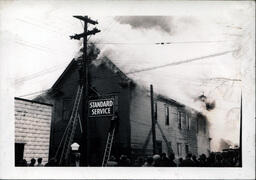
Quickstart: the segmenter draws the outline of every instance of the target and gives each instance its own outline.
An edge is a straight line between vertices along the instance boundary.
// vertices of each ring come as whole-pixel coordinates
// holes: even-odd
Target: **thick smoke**
[[[117,21],[121,24],[129,24],[132,28],[137,29],[155,29],[160,30],[169,34],[173,33],[172,32],[171,26],[172,22],[172,18],[169,16],[127,16],[119,16],[115,17],[116,22]]]
[[[220,141],[220,150],[227,149],[228,149],[235,146],[230,140],[222,139]]]
[[[100,49],[97,47],[96,46],[94,43],[89,43],[87,47],[87,57],[86,55],[87,61],[88,59],[91,63],[92,61],[97,59],[99,54],[100,54]],[[75,59],[82,58],[83,56],[83,47],[80,47],[80,49],[75,56]]]
[[[215,101],[212,101],[208,100],[206,96],[205,95],[201,95],[196,99],[204,103],[205,109],[208,111],[210,111],[214,109],[215,107]]]

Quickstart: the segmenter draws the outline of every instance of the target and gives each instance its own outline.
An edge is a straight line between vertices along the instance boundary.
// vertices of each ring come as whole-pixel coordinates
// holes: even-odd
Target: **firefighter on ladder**
[[[116,128],[115,132],[116,132],[118,127],[119,121],[119,119],[120,121],[119,116],[117,112],[115,112],[111,119],[110,124],[109,133],[114,132],[112,131]]]

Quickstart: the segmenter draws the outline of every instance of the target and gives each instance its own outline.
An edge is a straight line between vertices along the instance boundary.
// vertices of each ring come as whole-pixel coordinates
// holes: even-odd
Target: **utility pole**
[[[239,151],[240,155],[239,153],[240,157],[239,159],[240,161],[240,165],[238,166],[242,167],[242,92],[241,95],[241,100],[240,104],[241,102],[240,109],[240,136],[239,143],[239,147],[240,153]]]
[[[86,58],[87,54],[87,36],[91,35],[95,35],[97,33],[101,31],[96,28],[92,30],[88,30],[88,23],[94,25],[98,24],[98,22],[90,19],[88,16],[72,16],[84,22],[84,32],[80,34],[75,34],[74,36],[70,36],[71,40],[72,39],[80,40],[80,38],[83,38],[83,59],[81,64],[82,72],[80,75],[81,85],[85,86],[84,87],[83,97],[82,106],[82,123],[84,127],[85,131],[84,130],[82,134],[81,153],[81,164],[82,166],[86,165],[88,166],[89,164],[90,148],[90,144],[89,123],[87,107],[88,109],[89,85],[89,77],[88,79],[89,73],[88,66],[89,66],[88,62]]]
[[[152,126],[152,134],[153,150],[153,154],[157,153],[156,152],[156,137],[155,128],[155,124],[156,120],[155,122],[154,106],[154,95],[153,90],[153,86],[151,83],[150,87],[151,103],[151,110]]]

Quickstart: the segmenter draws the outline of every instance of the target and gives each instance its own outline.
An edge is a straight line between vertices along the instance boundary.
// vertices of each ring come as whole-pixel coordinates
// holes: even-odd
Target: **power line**
[[[36,73],[25,76],[21,78],[15,80],[15,84],[19,84],[25,81],[33,79],[39,77],[43,75],[45,75],[49,73],[51,73],[62,68],[65,64],[66,65],[66,63],[64,64],[57,65],[53,67],[40,71]]]
[[[217,80],[222,81],[228,81],[239,82],[242,80],[240,79],[236,79],[221,77],[213,77],[215,78],[210,78],[206,80],[216,80],[219,81]]]
[[[95,42],[91,42],[91,44],[109,44],[124,45],[165,45],[180,44],[185,44],[200,43],[213,43],[224,42],[228,42],[226,41],[188,41],[178,42],[180,41],[174,42],[175,41],[171,42],[156,42],[158,43],[150,42],[133,42],[129,43],[121,42],[98,42],[100,43]]]
[[[118,23],[116,21],[112,21],[107,27],[108,28],[106,28],[102,31],[106,34],[104,35],[105,37],[106,38],[110,31],[110,29],[115,27]],[[99,41],[101,41],[100,38]],[[114,25],[112,24],[115,23]],[[88,43],[90,43],[89,41]],[[113,26],[112,27],[112,25],[113,25]],[[102,38],[101,37],[101,39],[102,39]],[[94,44],[95,44],[95,43],[94,42]]]
[[[182,61],[175,62],[162,65],[158,66],[151,67],[138,70],[132,71],[125,73],[126,74],[133,74],[148,71],[157,69],[162,68],[169,66],[173,66],[183,64],[192,62],[217,56],[225,55],[226,54],[234,51],[236,50],[231,50],[233,51],[226,51],[219,53],[214,54],[200,57],[186,60]],[[56,66],[54,66],[45,70],[29,75],[16,80],[15,83],[19,83],[23,81],[30,80],[28,79],[33,79],[40,76],[44,73],[44,74],[58,70],[62,64]]]
[[[23,19],[16,18],[16,20],[20,21],[24,23],[29,24],[36,27],[40,29],[44,29],[48,31],[53,32],[59,35],[60,36],[64,36],[62,35],[66,36],[67,35],[63,33],[58,30],[52,29],[54,28],[49,28],[49,26],[46,27],[39,24],[34,23]]]
[[[204,59],[210,58],[218,56],[221,56],[235,51],[237,50],[232,50],[230,51],[226,51],[222,52],[209,55],[205,56],[197,57],[199,58],[194,58],[186,60],[170,63],[158,66],[151,67],[138,70],[130,71],[132,72],[128,72],[125,74],[133,74],[142,72],[147,71],[153,70],[166,67],[169,66],[174,66],[182,64],[184,64],[197,61]]]

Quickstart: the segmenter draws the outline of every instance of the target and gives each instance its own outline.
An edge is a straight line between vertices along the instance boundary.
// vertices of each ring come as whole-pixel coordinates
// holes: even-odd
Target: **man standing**
[[[43,166],[42,162],[42,158],[38,158],[37,161],[38,162],[37,166]]]

